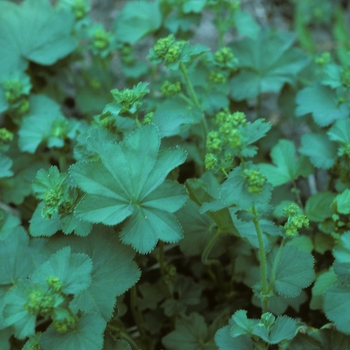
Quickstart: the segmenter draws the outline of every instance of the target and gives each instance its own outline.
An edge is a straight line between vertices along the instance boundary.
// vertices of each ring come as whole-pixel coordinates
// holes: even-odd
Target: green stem
[[[255,228],[257,233],[259,245],[260,261],[261,275],[262,283],[263,307],[263,313],[267,312],[268,310],[268,299],[269,299],[268,295],[267,274],[266,254],[264,246],[263,238],[263,234],[260,226],[257,212],[255,207],[254,205],[252,209],[253,211],[254,216],[253,220]]]
[[[142,350],[137,344],[134,340],[129,334],[122,330],[114,326],[110,325],[108,325],[108,329],[109,329],[117,333],[118,337],[127,341],[132,346],[134,350]]]
[[[180,69],[182,73],[185,80],[188,91],[192,101],[193,101],[194,105],[200,109],[201,109],[201,107],[195,92],[192,84],[188,76],[187,70],[183,62],[180,62]],[[208,128],[207,124],[204,113],[201,121],[203,132],[203,136],[204,140],[206,140],[208,132]]]
[[[297,196],[297,201],[300,207],[304,210],[302,201],[301,200],[299,193],[300,192],[294,180],[293,179],[292,184],[295,192],[296,198]]]
[[[125,340],[132,346],[134,350],[142,350],[130,336],[126,333],[122,331],[119,333],[119,337]]]
[[[219,264],[219,261],[214,259],[210,259],[209,261],[208,257],[216,241],[222,232],[219,228],[211,239],[204,250],[202,254],[201,260],[204,265]]]
[[[137,305],[137,295],[136,286],[133,286],[130,291],[130,305],[134,320],[137,327],[140,333],[142,339],[145,335],[145,332],[143,326],[143,322],[142,317],[139,311],[139,309]]]
[[[209,267],[207,271],[210,276],[213,280],[221,289],[225,289],[223,271],[219,261],[215,259],[208,259],[208,257],[214,245],[222,232],[219,228],[216,232],[215,234],[211,239],[204,250],[201,259],[203,264],[208,266]],[[214,273],[210,267],[210,265],[217,265],[216,274]]]
[[[159,252],[158,259],[160,266],[160,273],[161,271],[163,289],[167,299],[171,299],[172,298],[167,282],[165,281],[166,271],[166,267],[164,261],[164,243],[161,241],[159,241]]]

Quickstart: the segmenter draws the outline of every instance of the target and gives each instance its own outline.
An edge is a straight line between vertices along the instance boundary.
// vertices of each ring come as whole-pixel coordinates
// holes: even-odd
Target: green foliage
[[[349,309],[350,291],[350,206],[349,31],[344,8],[327,0],[286,1],[288,24],[272,2],[267,11],[253,12],[245,2],[226,0],[167,0],[118,2],[115,8],[85,0],[0,1],[0,348],[6,350],[32,349],[43,350],[85,349],[90,350],[217,349],[228,350],[305,349],[348,349],[350,345]],[[318,39],[329,31],[327,46]],[[291,28],[287,33],[279,27]]]

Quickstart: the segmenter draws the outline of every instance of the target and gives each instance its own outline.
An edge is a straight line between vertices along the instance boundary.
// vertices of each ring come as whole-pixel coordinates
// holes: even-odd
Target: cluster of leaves
[[[125,2],[111,26],[93,22],[88,0],[59,0],[52,6],[49,0],[25,0],[20,4],[0,0],[0,349],[53,350],[69,349],[106,350],[167,349],[171,350],[220,349],[345,349],[350,347],[350,317],[347,311],[350,298],[350,103],[349,31],[341,8],[328,1],[291,1],[295,34],[260,26],[237,0],[166,0]],[[213,49],[192,40],[202,20],[211,20],[218,39]],[[325,53],[313,36],[319,23],[333,31],[334,50]]]

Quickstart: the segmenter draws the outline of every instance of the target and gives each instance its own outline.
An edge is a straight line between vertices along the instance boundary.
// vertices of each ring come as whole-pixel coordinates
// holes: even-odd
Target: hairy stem
[[[193,86],[188,76],[187,70],[183,62],[180,62],[180,69],[182,73],[191,99],[195,106],[201,109],[201,107],[196,94],[194,90]],[[202,118],[201,121],[203,132],[203,137],[205,141],[208,133],[208,128],[207,124],[204,113]]]
[[[262,313],[264,313],[268,311],[268,299],[269,299],[268,295],[267,272],[266,254],[263,239],[263,234],[259,223],[258,216],[255,206],[252,207],[254,216],[253,221],[256,231],[258,237],[259,247],[260,260],[261,278],[262,286],[263,304],[262,309],[263,309]]]

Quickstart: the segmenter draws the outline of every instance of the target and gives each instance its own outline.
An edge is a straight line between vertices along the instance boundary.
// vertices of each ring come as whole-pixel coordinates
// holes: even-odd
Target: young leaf
[[[276,187],[289,182],[295,180],[300,176],[306,177],[313,172],[313,169],[307,158],[303,155],[296,160],[296,152],[295,147],[293,142],[286,140],[281,139],[273,148],[270,155],[273,161],[276,166],[268,164],[259,164],[259,168],[266,177],[271,184]]]
[[[70,305],[71,309],[76,312],[80,310],[86,313],[98,313],[107,321],[111,318],[115,304],[117,296],[121,295],[136,283],[140,277],[140,271],[136,265],[132,260],[135,254],[133,250],[120,243],[112,228],[97,226],[88,237],[67,236],[55,241],[51,241],[52,249],[56,250],[69,245],[74,253],[82,253],[91,257],[93,264],[91,274],[91,283],[87,288],[75,296]]]
[[[323,127],[327,126],[339,119],[344,119],[348,117],[350,109],[347,103],[339,103],[336,94],[331,88],[317,84],[312,85],[314,86],[304,88],[297,94],[296,101],[298,105],[296,111],[296,116],[302,116],[311,113],[315,123]]]
[[[240,350],[254,350],[255,346],[253,341],[250,336],[246,335],[243,335],[233,338],[230,333],[231,325],[230,325],[219,329],[216,333],[215,336],[215,342],[219,349],[220,350],[233,350],[231,349]],[[229,321],[232,322],[234,321]]]
[[[295,246],[290,245],[282,248],[282,251],[280,252],[275,271],[274,276],[271,275],[273,265],[277,255],[278,249],[273,250],[268,256],[268,265],[270,272],[270,279],[273,279],[274,290],[280,295],[288,297],[295,297],[300,294],[301,290],[309,286],[313,281],[315,277],[314,270],[313,271],[314,260],[313,256],[307,252],[298,250]]]
[[[31,280],[40,284],[46,283],[47,279],[51,277],[58,278],[62,286],[61,289],[63,293],[76,295],[89,286],[91,282],[90,274],[92,269],[92,263],[90,258],[85,254],[77,254],[71,253],[71,247],[65,247],[50,257],[48,261],[41,265],[32,276]]]
[[[188,316],[176,319],[175,330],[164,337],[163,336],[162,342],[167,348],[175,350],[215,350],[216,347],[212,339],[208,339],[208,328],[205,322],[204,317],[196,313],[193,313]]]
[[[98,350],[102,349],[103,343],[103,333],[106,326],[105,320],[99,314],[84,314],[78,321],[74,330],[63,333],[58,332],[50,326],[41,336],[40,343],[44,350],[48,349],[53,350],[70,349],[75,349]]]
[[[268,328],[260,323],[254,326],[253,333],[261,338],[266,342],[270,344],[277,344],[285,340],[293,339],[297,332],[297,326],[296,321],[289,317],[285,315],[281,316],[278,316],[274,323]]]
[[[14,330],[14,335],[19,339],[23,339],[29,336],[33,336],[35,332],[36,314],[31,313],[24,307],[27,301],[27,292],[28,288],[22,280],[19,280],[14,286],[7,294],[5,298],[5,306],[3,312],[4,319],[7,326],[13,326]]]
[[[75,213],[77,217],[87,221],[96,223],[100,222],[109,225],[115,225],[128,218],[120,234],[121,240],[126,244],[132,245],[139,253],[148,253],[153,249],[159,239],[165,242],[176,242],[182,238],[182,229],[173,213],[182,207],[188,198],[183,186],[165,179],[171,170],[185,161],[186,153],[179,149],[166,149],[159,152],[160,140],[156,127],[152,125],[146,125],[133,133],[120,144],[106,143],[97,143],[95,148],[100,157],[100,161],[92,163],[80,162],[70,167],[70,174],[81,189],[88,193],[78,205]]]
[[[9,177],[13,175],[13,171],[11,169],[13,163],[11,159],[3,154],[0,153],[0,178],[2,178]]]

